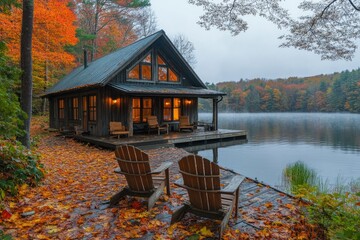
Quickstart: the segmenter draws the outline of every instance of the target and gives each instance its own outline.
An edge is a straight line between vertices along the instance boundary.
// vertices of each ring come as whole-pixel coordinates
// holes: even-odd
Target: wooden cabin
[[[60,129],[80,126],[91,135],[98,136],[109,136],[109,125],[110,121],[122,122],[130,132],[130,136],[135,132],[140,132],[145,129],[147,116],[152,115],[157,116],[159,123],[168,123],[171,130],[176,130],[181,115],[188,115],[191,122],[196,122],[198,118],[198,98],[209,98],[213,100],[213,127],[217,130],[217,105],[224,93],[208,89],[172,43],[163,31],[160,31],[87,64],[85,60],[84,66],[78,67],[45,92],[44,97],[49,98],[50,128]]]

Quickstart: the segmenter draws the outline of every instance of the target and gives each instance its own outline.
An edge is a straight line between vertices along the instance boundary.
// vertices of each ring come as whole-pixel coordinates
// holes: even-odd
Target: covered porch
[[[218,103],[223,99],[224,93],[206,89],[183,87],[182,86],[154,85],[114,84],[109,84],[110,90],[110,96],[109,116],[109,121],[118,121],[124,124],[129,132],[129,137],[146,131],[147,123],[147,118],[152,115],[156,116],[159,124],[167,124],[170,132],[175,132],[179,130],[179,121],[181,116],[187,116],[191,124],[206,128],[204,129],[214,131],[218,130]],[[212,122],[198,122],[198,104],[199,98],[208,99],[212,102]]]

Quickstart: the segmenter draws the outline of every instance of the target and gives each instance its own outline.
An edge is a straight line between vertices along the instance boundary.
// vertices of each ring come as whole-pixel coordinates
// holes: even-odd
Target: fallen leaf
[[[203,236],[207,237],[211,237],[215,234],[213,233],[208,229],[207,230],[206,226],[202,228],[201,228],[198,233],[199,233]]]
[[[5,209],[3,210],[1,215],[2,219],[10,219],[12,215],[10,212]]]

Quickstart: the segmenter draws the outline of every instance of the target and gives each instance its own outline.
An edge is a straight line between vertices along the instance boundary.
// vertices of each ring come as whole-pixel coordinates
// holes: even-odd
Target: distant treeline
[[[219,104],[219,110],[222,112],[349,112],[360,113],[360,68],[352,71],[345,71],[328,75],[322,75],[302,78],[294,77],[286,79],[267,80],[265,79],[241,80],[237,82],[223,82],[215,84],[206,83],[209,89],[221,91],[227,94]],[[200,99],[200,111],[211,111],[212,107],[212,102]]]

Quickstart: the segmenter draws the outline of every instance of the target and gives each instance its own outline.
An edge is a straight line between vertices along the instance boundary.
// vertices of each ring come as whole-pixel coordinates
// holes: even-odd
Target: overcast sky
[[[215,83],[225,81],[237,81],[241,79],[245,79],[262,78],[271,79],[292,77],[296,76],[301,77],[338,72],[348,69],[356,69],[360,67],[360,51],[357,51],[355,58],[351,61],[322,61],[320,56],[314,54],[306,51],[302,51],[291,48],[278,48],[281,42],[278,38],[282,32],[276,28],[276,26],[258,17],[249,17],[249,29],[235,37],[228,32],[220,31],[212,28],[209,32],[202,28],[196,23],[202,13],[202,8],[189,4],[187,0],[150,0],[152,8],[156,15],[158,28],[163,29],[170,38],[178,34],[183,34],[194,44],[197,63],[194,69],[201,79],[205,82]]]

